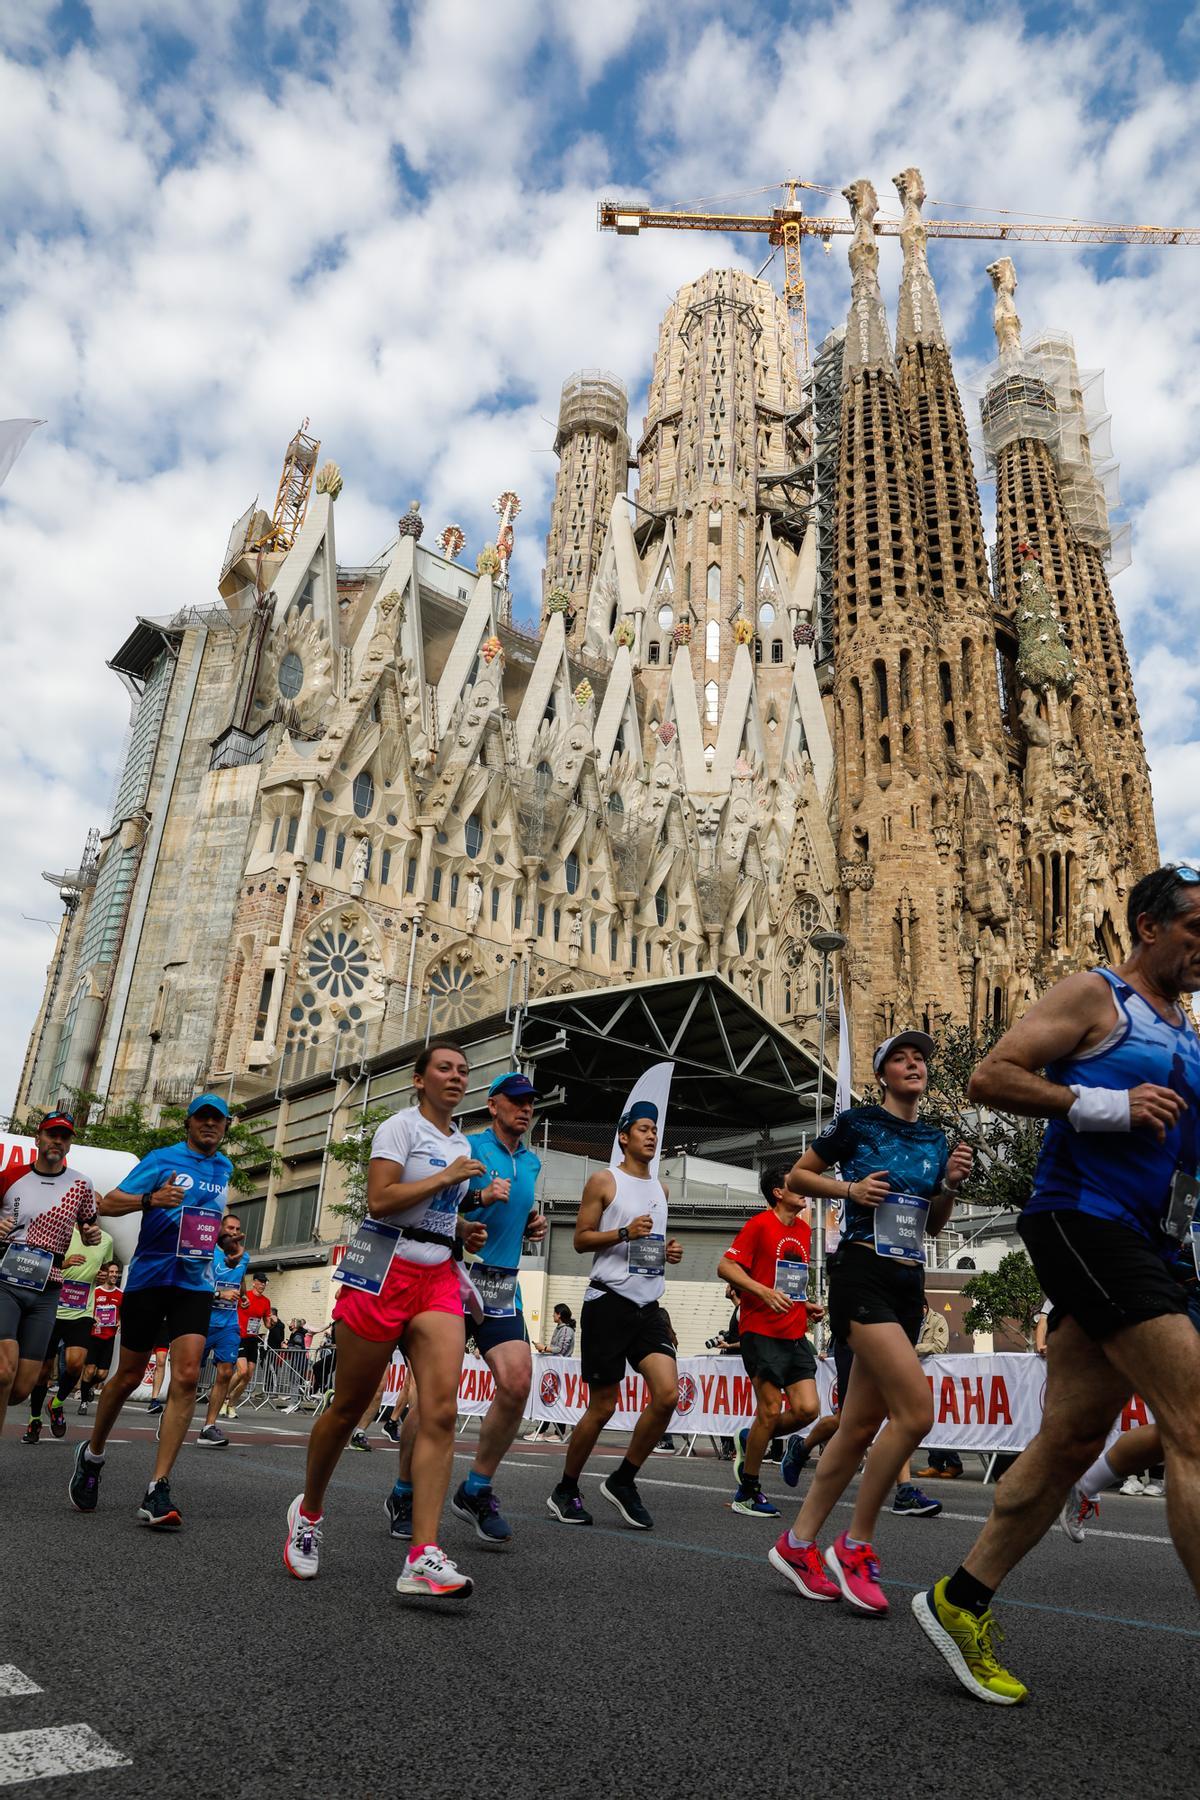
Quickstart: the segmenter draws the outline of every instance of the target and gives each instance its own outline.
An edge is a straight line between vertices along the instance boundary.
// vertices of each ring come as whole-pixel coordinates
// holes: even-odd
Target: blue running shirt
[[[205,1157],[190,1149],[186,1143],[152,1150],[118,1184],[122,1192],[146,1196],[166,1184],[174,1174],[185,1191],[185,1205],[222,1215],[225,1210],[228,1185],[233,1172],[232,1162],[220,1152]],[[176,1256],[182,1208],[154,1207],[143,1214],[138,1242],[129,1266],[125,1286],[127,1293],[154,1286],[173,1286],[192,1291],[213,1292],[214,1286],[212,1260],[180,1259]]]
[[[525,1229],[530,1215],[536,1209],[535,1190],[541,1167],[540,1159],[528,1145],[521,1143],[514,1156],[490,1128],[467,1135],[471,1155],[484,1163],[487,1174],[473,1178],[468,1197],[489,1185],[494,1176],[512,1183],[508,1201],[488,1205],[463,1203],[460,1210],[467,1219],[484,1223],[488,1231],[488,1237],[479,1258],[486,1266],[510,1270],[519,1268]],[[515,1294],[517,1311],[523,1310],[519,1283]]]
[[[887,1170],[894,1192],[930,1199],[941,1187],[949,1157],[949,1146],[944,1132],[919,1120],[907,1121],[877,1105],[844,1110],[809,1146],[826,1166],[838,1165],[840,1174],[847,1182],[855,1182],[878,1170]],[[876,1209],[845,1198],[839,1201],[842,1243],[855,1242],[873,1245]]]
[[[1161,1144],[1152,1131],[1076,1133],[1064,1116],[1048,1122],[1026,1214],[1074,1210],[1124,1225],[1148,1238],[1173,1257],[1175,1246],[1160,1233],[1171,1181],[1177,1167],[1192,1175],[1200,1171],[1200,1039],[1186,1022],[1175,1026],[1162,1018],[1138,993],[1109,969],[1095,970],[1113,989],[1117,1018],[1111,1033],[1092,1051],[1059,1060],[1046,1068],[1047,1077],[1066,1086],[1128,1090],[1146,1083],[1169,1088],[1186,1099],[1185,1111]]]
[[[245,1252],[233,1263],[227,1259],[222,1247],[218,1243],[213,1256],[213,1276],[215,1289],[239,1289],[244,1278],[248,1275],[250,1263],[249,1253]],[[235,1310],[237,1301],[223,1302],[219,1300],[215,1303],[215,1310]]]

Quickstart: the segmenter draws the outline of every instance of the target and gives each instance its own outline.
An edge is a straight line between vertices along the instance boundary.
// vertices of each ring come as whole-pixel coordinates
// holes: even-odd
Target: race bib
[[[374,1295],[380,1293],[398,1244],[400,1231],[396,1228],[368,1218],[359,1224],[332,1278],[351,1288]]]
[[[656,1233],[635,1239],[630,1239],[628,1243],[628,1267],[630,1271],[646,1275],[654,1275],[662,1272],[665,1266],[665,1236]]]
[[[1198,1280],[1200,1278],[1200,1224],[1193,1222],[1190,1232],[1193,1260]]]
[[[237,1301],[223,1298],[218,1295],[214,1298],[213,1311],[221,1311],[226,1312],[236,1310]],[[251,1321],[248,1325],[248,1332],[254,1328],[255,1324],[260,1324],[262,1321]]]
[[[1195,1176],[1177,1168],[1172,1178],[1169,1190],[1167,1208],[1161,1223],[1161,1228],[1166,1236],[1181,1244],[1187,1239],[1192,1228],[1200,1195],[1200,1183]]]
[[[481,1302],[485,1318],[513,1317],[516,1313],[516,1293],[518,1278],[518,1271],[489,1266],[481,1263],[476,1263],[470,1266],[470,1275]]]
[[[86,1307],[91,1288],[88,1281],[63,1280],[60,1287],[60,1307],[70,1309],[81,1309]]]
[[[209,1261],[216,1248],[221,1222],[219,1213],[196,1207],[183,1206],[181,1213],[176,1256],[182,1260],[197,1261]]]
[[[924,1266],[926,1258],[924,1242],[925,1226],[930,1204],[928,1199],[907,1195],[891,1194],[875,1208],[874,1225],[874,1247],[877,1255],[914,1265]]]
[[[8,1247],[0,1266],[0,1277],[13,1286],[29,1289],[44,1290],[53,1268],[53,1256],[50,1250],[19,1244]]]
[[[94,1318],[96,1328],[103,1330],[110,1330],[116,1328],[118,1320],[118,1310],[116,1306],[111,1304],[101,1304],[96,1306]]]
[[[779,1258],[776,1263],[774,1286],[777,1290],[795,1303],[802,1303],[806,1302],[809,1273],[809,1264],[804,1261]]]

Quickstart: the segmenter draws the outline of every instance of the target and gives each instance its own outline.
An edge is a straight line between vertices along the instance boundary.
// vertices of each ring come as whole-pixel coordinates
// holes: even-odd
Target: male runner
[[[213,1259],[214,1297],[202,1363],[211,1349],[216,1359],[214,1379],[208,1398],[206,1420],[196,1439],[197,1445],[204,1447],[228,1447],[229,1440],[220,1428],[217,1419],[234,1375],[240,1344],[238,1308],[244,1297],[250,1258],[244,1247],[244,1233],[238,1216],[228,1212],[223,1219]]]
[[[96,1388],[102,1385],[111,1365],[124,1295],[120,1285],[121,1269],[114,1257],[106,1265],[100,1269],[93,1297],[93,1329],[89,1341],[85,1366],[80,1381],[80,1399],[77,1411],[82,1416],[88,1412]]]
[[[738,1484],[732,1508],[738,1514],[779,1517],[779,1509],[762,1494],[760,1475],[763,1456],[774,1435],[796,1433],[817,1419],[816,1356],[806,1337],[808,1320],[824,1317],[824,1308],[807,1302],[811,1228],[801,1217],[804,1201],[787,1187],[790,1163],[764,1169],[759,1184],[767,1208],[743,1226],[717,1266],[718,1277],[739,1292],[739,1343],[743,1363],[753,1383],[756,1400],[755,1423],[736,1434],[734,1473]]]
[[[63,1264],[63,1277],[59,1290],[60,1302],[38,1379],[30,1395],[30,1418],[22,1443],[37,1444],[42,1428],[42,1410],[50,1383],[54,1378],[61,1346],[65,1368],[48,1409],[51,1436],[60,1440],[66,1433],[65,1403],[81,1378],[94,1323],[93,1312],[95,1280],[112,1255],[112,1237],[102,1230],[98,1244],[85,1244],[77,1226]]]
[[[90,1248],[101,1240],[92,1181],[66,1165],[74,1127],[73,1117],[65,1112],[52,1112],[43,1118],[35,1133],[36,1153],[33,1165],[11,1164],[0,1176],[0,1433],[10,1400],[25,1400],[38,1377],[59,1306],[63,1265],[77,1224],[83,1244]]]
[[[1070,1489],[1102,1449],[1113,1420],[1136,1390],[1159,1422],[1168,1474],[1167,1524],[1193,1585],[1200,1589],[1200,1338],[1188,1317],[1186,1292],[1169,1269],[1191,1227],[1200,1161],[1200,1044],[1179,997],[1200,987],[1200,871],[1166,866],[1138,881],[1127,901],[1131,953],[1119,967],[1071,974],[1044,995],[998,1043],[972,1075],[968,1094],[977,1104],[1049,1120],[1030,1198],[1018,1226],[1044,1293],[1053,1301],[1042,1426],[998,1486],[990,1519],[961,1567],[912,1601],[917,1620],[970,1694],[996,1705],[1025,1699],[1026,1687],[997,1663],[992,1647],[992,1599],[1002,1580],[1052,1525]]]
[[[248,1292],[243,1282],[242,1296],[237,1309],[239,1344],[236,1371],[224,1400],[223,1416],[231,1420],[236,1418],[236,1406],[252,1380],[269,1325],[271,1306],[266,1294],[267,1278],[263,1273],[254,1273]]]
[[[213,1256],[233,1164],[219,1150],[229,1119],[229,1108],[221,1096],[202,1093],[187,1108],[184,1142],[149,1152],[101,1202],[102,1215],[119,1216],[140,1210],[143,1214],[138,1242],[128,1269],[121,1323],[122,1341],[117,1370],[106,1384],[98,1405],[90,1442],[80,1443],[68,1492],[77,1511],[90,1512],[96,1508],[106,1443],[123,1406],[144,1377],[147,1358],[162,1335],[171,1347],[171,1382],[160,1426],[153,1476],[138,1509],[138,1517],[154,1529],[178,1529],[183,1520],[169,1493],[169,1476],[190,1423],[213,1300]]]
[[[667,1235],[667,1192],[649,1172],[658,1144],[658,1108],[649,1101],[635,1101],[617,1124],[621,1164],[590,1176],[585,1186],[574,1232],[574,1250],[592,1254],[592,1272],[580,1314],[581,1374],[589,1389],[588,1406],[568,1440],[563,1476],[546,1502],[553,1516],[568,1525],[591,1525],[579,1493],[578,1479],[603,1429],[616,1410],[620,1384],[628,1364],[642,1375],[651,1397],[630,1438],[624,1459],[601,1483],[600,1492],[630,1527],[646,1530],[654,1523],[636,1488],[636,1475],[667,1429],[678,1398],[676,1352],[661,1301],[665,1286],[663,1264],[681,1261],[682,1245]]]

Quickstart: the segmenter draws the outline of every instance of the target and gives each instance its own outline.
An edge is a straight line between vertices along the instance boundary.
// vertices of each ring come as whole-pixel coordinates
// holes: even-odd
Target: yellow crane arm
[[[791,208],[776,208],[768,214],[712,213],[653,209],[636,202],[605,200],[598,205],[598,228],[629,236],[650,228],[758,233],[777,245],[785,241],[785,232],[826,239],[852,233],[855,227],[849,218],[808,215]],[[928,219],[923,222],[928,236],[1003,241],[1145,244],[1149,245],[1200,244],[1200,227],[1174,227],[1144,224],[1070,222],[1024,222]],[[902,227],[900,219],[876,218],[875,235],[898,236]]]

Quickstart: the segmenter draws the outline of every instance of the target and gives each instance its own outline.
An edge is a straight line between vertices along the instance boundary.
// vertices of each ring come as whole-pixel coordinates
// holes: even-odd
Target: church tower
[[[599,370],[583,370],[569,377],[563,385],[554,448],[560,462],[554,491],[543,581],[542,629],[547,621],[546,600],[552,592],[567,594],[572,612],[585,603],[592,584],[614,501],[625,492],[629,468],[628,401],[625,387],[616,376]]]

